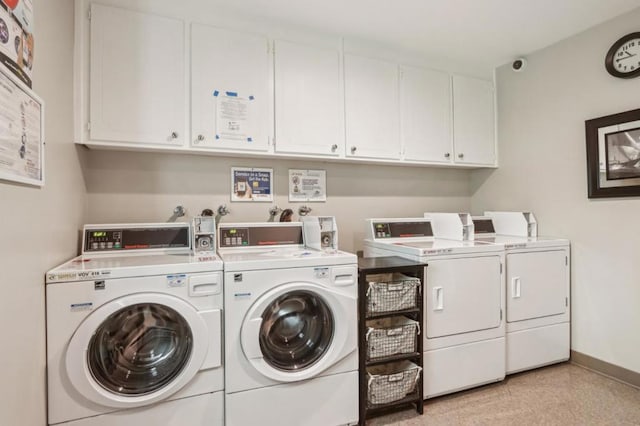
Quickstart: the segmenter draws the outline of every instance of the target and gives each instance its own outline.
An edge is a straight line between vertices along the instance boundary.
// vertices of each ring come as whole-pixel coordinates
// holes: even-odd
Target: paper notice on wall
[[[289,169],[289,201],[294,202],[322,202],[326,201],[326,170],[301,170]]]
[[[42,101],[27,88],[2,70],[0,74],[0,179],[8,180],[37,185],[42,185],[44,180],[44,134],[43,123],[44,107]]]
[[[253,141],[251,129],[251,103],[254,97],[240,97],[236,92],[223,92],[215,91],[214,95],[216,98],[216,139],[251,142]]]

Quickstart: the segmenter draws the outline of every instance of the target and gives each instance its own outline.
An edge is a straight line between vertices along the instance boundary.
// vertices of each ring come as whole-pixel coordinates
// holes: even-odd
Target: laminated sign
[[[299,170],[289,169],[289,201],[294,202],[298,201],[303,202],[322,202],[326,201],[326,170]]]
[[[231,191],[231,201],[250,201],[269,202],[273,201],[273,169],[249,168],[232,167],[231,172],[231,180],[232,184]]]

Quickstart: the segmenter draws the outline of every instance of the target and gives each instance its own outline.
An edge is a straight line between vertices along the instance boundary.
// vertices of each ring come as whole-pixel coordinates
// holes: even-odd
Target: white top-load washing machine
[[[505,323],[503,318],[505,299],[504,276],[502,270],[504,251],[501,247],[475,243],[471,241],[458,241],[434,238],[430,219],[424,218],[412,218],[392,219],[366,219],[366,238],[364,242],[364,253],[365,257],[399,256],[428,264],[425,271],[424,296],[424,393],[425,399],[505,379]]]
[[[358,423],[357,281],[357,259],[355,255],[339,251],[331,247],[321,251],[304,246],[303,224],[299,222],[279,223],[252,223],[220,224],[219,229],[219,255],[224,261],[225,289],[225,386],[226,422],[227,426],[272,425],[320,426],[354,424]]]
[[[215,226],[211,218],[203,220],[204,225],[193,234],[191,226],[185,223],[86,225],[83,232],[83,254],[46,273],[48,410],[48,425],[71,424],[79,426],[128,426],[151,425],[174,426],[222,426],[224,422],[222,346],[223,266],[215,252]],[[195,240],[204,249],[194,253],[191,248]]]
[[[506,253],[506,284],[507,288],[506,335],[507,354],[506,363],[506,373],[508,374],[568,360],[570,355],[570,243],[567,239],[538,237],[536,220],[532,213],[524,212],[486,212],[484,217],[473,217],[475,233],[475,240],[504,246]]]

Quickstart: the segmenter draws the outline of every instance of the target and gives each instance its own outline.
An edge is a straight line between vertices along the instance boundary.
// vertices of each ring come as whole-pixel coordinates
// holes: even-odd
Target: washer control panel
[[[241,224],[221,224],[218,231],[219,241],[218,248],[250,247],[263,246],[303,245],[302,224],[298,222],[284,222],[282,223],[263,223]]]
[[[168,223],[164,224],[131,224],[109,225],[84,225],[82,253],[101,253],[158,250],[183,251],[191,249],[190,232],[190,225],[185,223]]]
[[[86,251],[97,251],[109,249],[122,249],[122,230],[97,230],[88,232],[86,236]]]

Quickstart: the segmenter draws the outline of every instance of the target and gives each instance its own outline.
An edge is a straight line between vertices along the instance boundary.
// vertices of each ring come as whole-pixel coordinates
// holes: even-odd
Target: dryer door
[[[78,392],[88,399],[103,406],[125,408],[148,405],[166,398],[180,389],[191,380],[201,367],[208,349],[208,336],[206,324],[194,307],[181,299],[166,294],[150,293],[141,293],[116,299],[102,306],[89,315],[74,333],[67,350],[66,367],[71,382]]]
[[[514,322],[555,315],[562,315],[568,310],[569,270],[567,259],[568,253],[564,250],[551,250],[549,251],[536,251],[516,253],[508,253],[506,257],[507,267],[507,322]]]
[[[316,376],[356,349],[356,298],[310,283],[290,283],[278,287],[266,293],[254,303],[246,315],[241,331],[241,341],[243,352],[255,369],[268,378],[284,382],[303,380]]]
[[[501,308],[503,283],[500,267],[500,256],[479,256],[462,258],[444,259],[430,259],[428,263],[425,296],[425,311],[426,335],[429,339],[495,328],[501,325]]]

